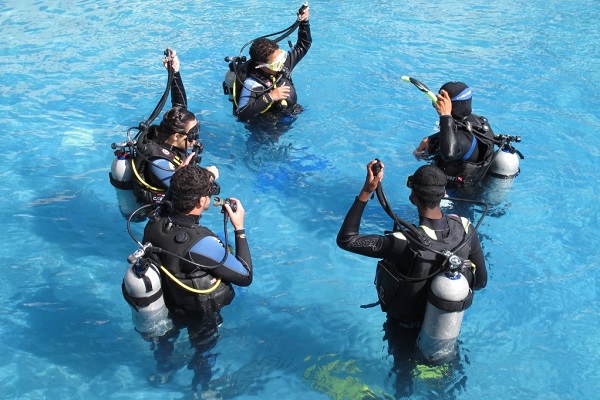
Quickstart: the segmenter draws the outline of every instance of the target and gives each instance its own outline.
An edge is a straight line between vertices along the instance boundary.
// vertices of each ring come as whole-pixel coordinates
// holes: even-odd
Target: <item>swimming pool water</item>
[[[247,212],[246,225],[255,267],[255,282],[239,290],[233,303],[225,308],[211,388],[225,399],[391,399],[410,386],[413,398],[592,399],[600,389],[599,298],[597,216],[600,144],[597,93],[600,89],[599,6],[596,1],[478,2],[312,1],[311,6],[312,48],[293,74],[305,112],[275,143],[260,143],[230,115],[231,106],[220,88],[227,66],[222,58],[236,54],[249,39],[289,27],[300,4],[290,1],[163,2],[9,1],[0,4],[2,62],[0,96],[4,190],[0,213],[4,222],[3,277],[0,281],[0,394],[6,399],[188,399],[192,373],[184,366],[192,355],[184,333],[175,344],[181,367],[164,386],[148,382],[156,367],[150,347],[133,329],[130,312],[119,291],[128,255],[137,247],[127,233],[108,174],[113,155],[109,144],[123,139],[126,130],[148,117],[163,91],[167,75],[160,62],[167,45],[178,51],[191,108],[202,123],[203,165],[218,165],[223,195],[241,198]],[[474,89],[473,112],[487,117],[496,133],[521,135],[522,170],[479,229],[490,272],[488,287],[476,294],[461,330],[459,361],[446,371],[391,357],[383,329],[384,315],[376,308],[359,308],[376,300],[373,282],[376,261],[341,251],[334,240],[346,212],[362,185],[365,164],[376,156],[386,163],[385,190],[396,212],[416,220],[403,182],[420,164],[411,153],[421,138],[435,131],[437,117],[426,97],[411,85],[400,81],[401,75],[411,75],[436,89],[448,80],[464,80]],[[391,228],[391,222],[375,200],[367,208],[361,230],[376,233]],[[222,217],[216,207],[203,217],[203,223],[220,232]],[[139,236],[144,226],[135,224],[133,230]]]

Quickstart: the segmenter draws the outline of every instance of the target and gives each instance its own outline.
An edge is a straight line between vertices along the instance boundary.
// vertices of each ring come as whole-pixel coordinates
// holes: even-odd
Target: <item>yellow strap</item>
[[[237,110],[238,104],[236,96],[237,74],[234,78],[233,83],[232,89],[233,91],[232,95],[234,104]]]
[[[262,114],[268,111],[274,103],[276,101],[272,101],[264,110],[259,113]],[[271,77],[273,85],[273,89],[277,88],[276,84],[276,80],[274,76]]]
[[[132,169],[136,177],[142,185],[151,190],[158,192],[164,192],[167,190],[165,189],[157,188],[152,186],[143,180],[141,176],[139,174],[135,166],[135,162],[136,161],[132,160]],[[175,160],[174,158],[173,162],[177,167],[179,164],[176,158]]]
[[[437,240],[437,237],[434,230],[424,225],[420,225],[419,227],[432,239]]]
[[[214,291],[218,287],[221,282],[221,278],[217,278],[217,282],[211,287],[207,289],[203,290],[193,288],[186,285],[169,272],[165,267],[161,265],[160,267],[163,272],[172,280],[177,284],[184,289],[193,293],[200,294],[208,294]]]

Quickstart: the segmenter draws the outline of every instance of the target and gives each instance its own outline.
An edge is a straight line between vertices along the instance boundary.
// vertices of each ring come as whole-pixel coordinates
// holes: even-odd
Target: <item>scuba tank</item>
[[[509,179],[513,178],[518,175],[520,170],[519,165],[519,158],[516,153],[512,153],[507,149],[501,149],[496,155],[493,160],[488,171],[488,174],[503,179]]]
[[[172,328],[173,324],[168,315],[168,310],[165,303],[161,286],[161,279],[160,272],[157,265],[148,257],[144,256],[145,248],[139,249],[128,257],[128,261],[133,264],[127,269],[122,284],[122,292],[125,299],[130,306],[132,314],[132,319],[136,330],[145,336],[154,337],[162,336]]]
[[[512,184],[513,180],[520,172],[520,159],[524,159],[524,155],[511,145],[511,142],[521,142],[521,137],[517,136],[495,135],[499,148],[495,153],[486,175],[482,181],[482,191],[484,200],[491,205],[496,205],[504,202],[506,196]]]
[[[510,179],[516,177],[520,171],[519,163],[520,163],[519,159],[524,159],[523,155],[511,145],[513,141],[517,143],[521,141],[521,137],[517,136],[500,135],[496,135],[495,138],[499,143],[499,150],[495,153],[491,164],[487,172],[488,175],[503,179]]]
[[[430,361],[440,361],[455,353],[456,340],[460,332],[464,312],[472,303],[473,293],[466,278],[460,271],[463,264],[458,256],[453,255],[448,259],[451,265],[449,270],[441,272],[434,277],[431,283],[425,314],[417,342],[417,346],[425,357]]]
[[[128,152],[123,149],[114,151],[116,156],[111,165],[111,170],[109,174],[109,178],[112,185],[117,188],[126,189],[131,189],[133,180],[132,163],[132,158],[129,152]],[[114,149],[118,144],[114,143],[110,146],[115,146]]]
[[[133,160],[132,153],[136,141],[127,140],[126,142],[112,143],[110,148],[115,149],[115,158],[111,165],[111,170],[109,173],[109,180],[112,186],[115,188],[120,212],[126,219],[139,206],[133,190],[133,171],[132,164]]]

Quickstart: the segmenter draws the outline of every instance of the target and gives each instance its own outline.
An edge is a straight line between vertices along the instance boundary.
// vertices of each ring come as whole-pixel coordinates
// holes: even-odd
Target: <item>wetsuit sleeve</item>
[[[249,78],[244,81],[244,86],[241,91],[238,106],[236,113],[239,120],[244,121],[248,121],[267,108],[273,101],[268,93],[267,89],[253,78]]]
[[[236,233],[236,256],[232,256],[215,236],[208,236],[202,239],[193,246],[190,250],[190,257],[195,262],[207,266],[218,265],[227,253],[224,263],[211,270],[211,275],[219,277],[223,280],[239,286],[247,286],[251,284],[253,276],[251,259],[249,249],[245,238],[239,238]]]
[[[187,108],[187,97],[186,93],[181,76],[180,72],[175,72],[173,78],[171,88],[171,97],[172,107],[178,106],[182,106]]]
[[[354,253],[376,258],[393,258],[401,255],[406,247],[406,240],[396,240],[392,235],[360,234],[359,229],[361,218],[367,203],[361,201],[356,198],[344,220],[337,237],[337,245],[344,250]]]
[[[149,166],[150,172],[158,178],[166,187],[170,187],[170,181],[174,173],[176,168],[174,164],[169,161],[165,159],[158,158],[153,160],[152,161]]]
[[[444,115],[440,117],[439,154],[444,161],[458,161],[463,159],[466,154],[470,151],[474,137],[471,133],[463,129],[458,129],[454,119],[450,116]]]
[[[473,284],[473,289],[476,290],[484,288],[487,284],[487,273],[486,264],[483,252],[481,245],[480,240],[476,231],[471,235],[470,242],[470,246],[471,250],[469,256],[469,260],[476,265],[475,274],[475,281]],[[468,233],[470,234],[475,228],[470,224]]]
[[[298,38],[296,43],[293,48],[290,52],[288,58],[290,63],[288,68],[291,72],[297,64],[306,54],[310,48],[312,43],[312,40],[310,28],[310,24],[307,20],[300,23],[298,33]]]

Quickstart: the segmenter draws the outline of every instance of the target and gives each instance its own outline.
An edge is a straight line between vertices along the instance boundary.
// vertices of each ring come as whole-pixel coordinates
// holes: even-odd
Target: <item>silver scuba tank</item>
[[[513,178],[519,174],[520,170],[519,163],[520,165],[519,157],[514,151],[512,152],[508,149],[502,149],[497,152],[488,170],[488,174],[498,178],[508,179]]]
[[[133,173],[132,158],[130,154],[122,148],[115,151],[115,156],[116,156],[111,165],[111,170],[109,174],[109,178],[112,186],[115,187],[120,213],[127,219],[139,206],[133,190]],[[124,143],[113,143],[112,146],[114,148]]]
[[[132,182],[133,178],[132,165],[131,166],[132,161],[131,156],[125,151],[118,150],[114,152],[116,156],[111,165],[111,169],[110,176],[111,184],[117,188],[126,189],[127,184]]]
[[[157,266],[147,259],[143,258],[138,260],[126,271],[122,286],[123,296],[130,306],[132,314],[132,319],[136,330],[145,336],[152,337],[158,337],[163,335],[173,327],[163,296],[161,286],[160,272]]]
[[[443,360],[455,353],[456,340],[460,332],[464,311],[471,305],[473,293],[465,276],[458,272],[458,268],[452,268],[451,270],[437,274],[433,279],[431,283],[429,296],[424,318],[417,342],[419,349],[428,360],[434,362]],[[452,265],[462,265],[460,258],[454,255],[449,258]]]

